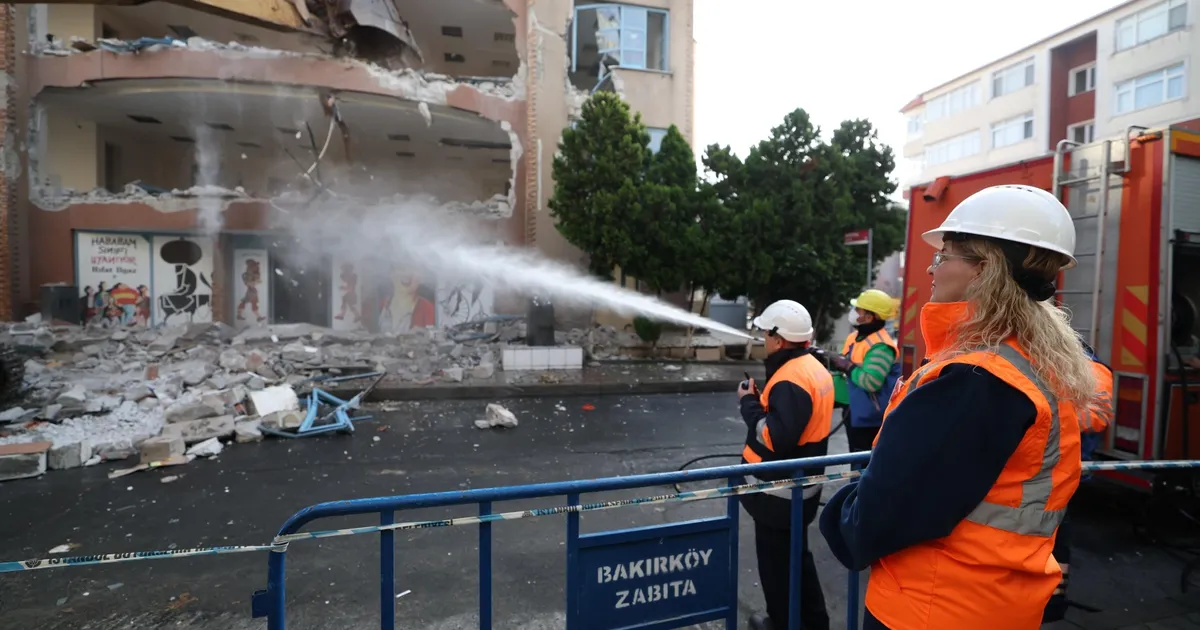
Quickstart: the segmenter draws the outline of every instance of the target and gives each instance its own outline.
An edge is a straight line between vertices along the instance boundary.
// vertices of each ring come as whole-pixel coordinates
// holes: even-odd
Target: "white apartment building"
[[[1200,102],[1195,93],[1200,84],[1200,36],[1195,31],[1200,12],[1200,0],[1132,0],[978,69],[918,95],[900,111],[908,117],[908,136],[902,154],[910,163],[903,190],[941,176],[962,174],[1047,154],[1064,138],[1083,143],[1098,137],[1118,135],[1131,125],[1151,127],[1178,123],[1200,129]]]

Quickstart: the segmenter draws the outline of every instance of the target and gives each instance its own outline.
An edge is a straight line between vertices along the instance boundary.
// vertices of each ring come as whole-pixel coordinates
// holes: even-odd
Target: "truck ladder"
[[[1096,233],[1095,240],[1090,247],[1077,240],[1075,256],[1081,265],[1063,272],[1063,280],[1056,294],[1060,302],[1076,311],[1083,311],[1085,304],[1089,317],[1085,326],[1073,319],[1072,325],[1098,354],[1100,336],[1101,298],[1103,282],[1103,264],[1105,260],[1105,242],[1112,176],[1121,176],[1130,169],[1130,141],[1133,131],[1147,128],[1130,125],[1123,137],[1123,163],[1112,164],[1112,139],[1101,142],[1101,156],[1099,169],[1086,168],[1079,172],[1071,172],[1076,165],[1068,163],[1067,156],[1082,144],[1065,139],[1058,142],[1054,155],[1053,192],[1070,211],[1077,235],[1084,231],[1083,227],[1095,227]],[[1091,204],[1087,200],[1091,182],[1098,182],[1097,203]],[[1072,190],[1079,195],[1078,203],[1072,204]],[[1093,267],[1087,269],[1088,261]]]

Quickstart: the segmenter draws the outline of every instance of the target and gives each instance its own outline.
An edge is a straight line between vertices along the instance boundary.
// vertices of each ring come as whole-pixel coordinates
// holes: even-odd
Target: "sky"
[[[880,139],[897,153],[897,181],[906,173],[901,155],[906,136],[906,120],[898,110],[919,94],[1005,56],[1122,3],[1116,0],[1008,0],[1003,3],[980,3],[957,0],[862,0],[852,3],[811,0],[694,0],[695,76],[695,137],[697,158],[708,144],[728,145],[742,157],[792,110],[803,107],[826,134],[846,119],[867,118],[877,127]]]

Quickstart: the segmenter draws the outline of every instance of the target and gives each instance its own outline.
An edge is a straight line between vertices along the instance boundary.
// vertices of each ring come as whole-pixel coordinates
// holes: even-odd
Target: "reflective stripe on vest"
[[[1021,535],[1052,536],[1062,520],[1065,510],[1046,510],[1053,486],[1053,470],[1058,463],[1060,446],[1059,405],[1057,399],[1038,376],[1027,358],[1011,346],[1004,344],[993,351],[1015,368],[1038,389],[1049,405],[1051,418],[1048,434],[1039,471],[1022,483],[1022,495],[1018,507],[982,502],[964,519],[972,522]],[[946,364],[939,362],[926,365],[915,373],[906,384],[905,397],[920,385],[922,379],[934,366]],[[888,412],[904,397],[894,398]]]

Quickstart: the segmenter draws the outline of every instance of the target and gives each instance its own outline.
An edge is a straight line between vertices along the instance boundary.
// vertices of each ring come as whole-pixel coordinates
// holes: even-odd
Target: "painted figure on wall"
[[[121,325],[131,325],[134,323],[136,314],[136,305],[139,298],[139,294],[137,290],[117,281],[109,292],[110,302],[117,312],[119,320]]]
[[[97,313],[96,300],[96,290],[90,285],[84,288],[81,300],[81,322],[85,325],[95,319]]]
[[[440,302],[444,319],[443,325],[473,321],[487,315],[488,306],[484,303],[483,294],[486,286],[480,282],[468,284],[459,284],[447,287]]]
[[[436,288],[432,283],[422,282],[412,273],[402,275],[400,282],[401,290],[406,299],[412,306],[409,328],[412,329],[436,325]]]
[[[264,321],[267,317],[260,315],[258,287],[262,281],[260,262],[254,259],[246,259],[245,268],[242,274],[242,279],[245,289],[237,307],[237,320],[244,320],[243,310],[248,304],[252,313],[258,322]]]
[[[355,270],[355,264],[345,261],[341,266],[341,272],[339,277],[341,284],[339,290],[341,294],[340,312],[335,316],[335,320],[344,320],[347,310],[352,314],[354,323],[362,320],[358,299],[358,276]]]
[[[161,259],[173,266],[176,286],[172,293],[159,296],[159,305],[163,313],[163,323],[168,323],[173,315],[187,315],[190,321],[200,308],[211,306],[212,294],[198,294],[201,284],[211,291],[212,285],[202,272],[198,274],[192,268],[203,258],[203,251],[199,245],[191,241],[182,238],[165,243],[160,249]]]
[[[151,319],[151,308],[152,300],[149,288],[146,284],[137,286],[138,296],[135,306],[135,324],[139,326],[149,326]]]

